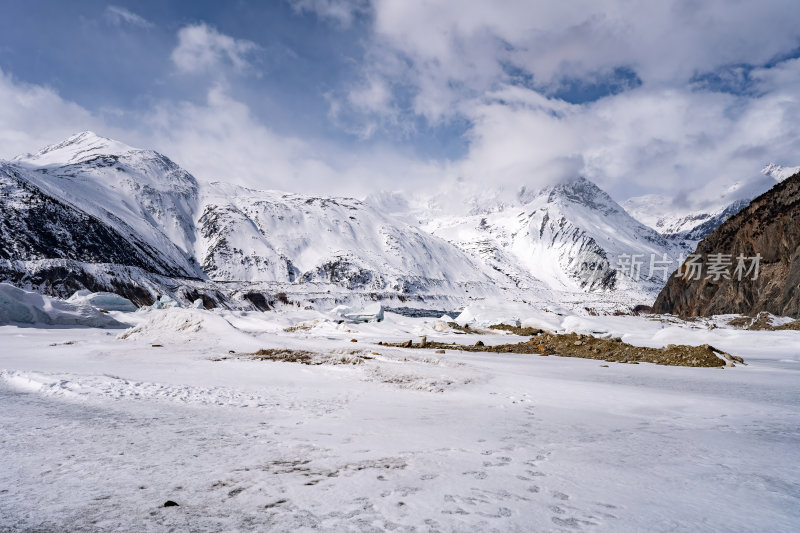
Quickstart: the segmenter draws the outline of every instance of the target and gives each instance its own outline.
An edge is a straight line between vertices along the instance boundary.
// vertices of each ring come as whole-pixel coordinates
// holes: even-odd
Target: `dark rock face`
[[[138,305],[149,305],[153,303],[152,289],[162,284],[157,278],[166,277],[173,279],[188,278],[192,275],[133,233],[124,233],[125,224],[121,222],[116,228],[70,204],[54,197],[31,182],[11,165],[0,165],[0,280],[62,298],[70,297],[78,289],[114,292],[127,298]],[[150,278],[148,283],[143,283],[143,277]]]
[[[25,180],[11,168],[0,173],[0,259],[17,260],[34,260],[55,258],[94,263],[107,263],[137,267],[147,271],[163,275],[187,275],[160,258],[159,252],[134,236],[126,236],[94,217],[74,207],[55,199]]]
[[[250,302],[257,310],[262,311],[269,311],[272,307],[266,297],[262,293],[256,292],[249,292],[243,295],[244,299]]]
[[[49,264],[32,267],[28,264],[0,260],[0,280],[22,287],[27,287],[49,296],[66,299],[78,290],[85,289],[95,292],[103,291],[116,293],[128,299],[138,306],[152,305],[154,301],[153,295],[142,284],[141,279],[129,274],[124,267],[117,268],[115,275],[106,276],[102,275],[98,276],[86,269],[86,264],[75,261],[55,261]],[[114,265],[107,265],[112,270]],[[156,281],[149,284],[155,285]]]
[[[784,181],[751,202],[749,206],[725,222],[699,244],[695,253],[702,255],[703,272],[700,280],[673,276],[658,296],[654,306],[654,312],[671,313],[683,316],[706,316],[715,314],[734,313],[754,314],[763,311],[785,316],[800,317],[800,172]],[[730,279],[708,279],[707,267],[709,254],[731,254]],[[754,281],[751,275],[738,280],[734,272],[739,254],[748,257],[761,255],[759,276]]]

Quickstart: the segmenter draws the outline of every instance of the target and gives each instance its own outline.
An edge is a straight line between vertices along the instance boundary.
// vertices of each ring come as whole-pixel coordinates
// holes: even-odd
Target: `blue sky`
[[[208,22],[220,33],[255,42],[261,48],[250,53],[254,71],[236,76],[230,85],[232,92],[247,102],[276,129],[309,132],[337,133],[326,120],[327,104],[322,94],[354,75],[355,59],[361,54],[358,28],[337,28],[314,17],[298,13],[286,2],[229,3],[206,1],[178,3],[160,2],[38,2],[10,2],[0,23],[3,44],[0,56],[0,67],[26,81],[51,86],[63,97],[92,110],[107,108],[142,109],[161,99],[192,100],[202,99],[211,80],[205,71],[196,75],[176,73],[170,55],[177,43],[176,33],[183,27]],[[139,23],[122,20],[113,7],[119,7],[142,18]]]
[[[380,189],[416,190],[436,183],[445,190],[456,182],[519,189],[580,174],[596,181],[618,199],[650,192],[686,197],[693,190],[701,200],[734,180],[754,175],[765,163],[799,164],[800,10],[793,1],[675,0],[656,3],[632,0],[521,1],[472,2],[404,0],[276,0],[269,2],[148,2],[54,1],[2,2],[0,39],[0,158],[35,149],[84,129],[167,154],[202,179],[232,180],[251,186],[362,195]]]

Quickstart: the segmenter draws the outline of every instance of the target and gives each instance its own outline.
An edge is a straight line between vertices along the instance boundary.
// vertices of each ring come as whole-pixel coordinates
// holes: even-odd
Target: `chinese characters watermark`
[[[637,254],[620,254],[617,259],[617,272],[636,281],[643,279],[660,279],[665,283],[670,273],[674,270],[672,265],[677,265],[674,276],[688,280],[699,280],[704,279],[713,281],[728,280],[734,279],[738,281],[747,280],[755,280],[759,277],[761,255],[749,256],[738,254],[734,259],[733,254],[715,253],[703,255],[699,254],[690,254],[685,257],[681,254],[676,263],[666,253],[659,257],[655,254],[649,254],[649,267],[645,277],[642,268],[645,264],[646,254]]]

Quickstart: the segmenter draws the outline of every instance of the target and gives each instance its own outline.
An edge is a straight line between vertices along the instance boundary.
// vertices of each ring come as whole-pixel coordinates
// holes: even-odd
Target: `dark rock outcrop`
[[[124,235],[119,230],[74,206],[58,200],[27,180],[11,166],[0,167],[0,259],[28,261],[46,259],[65,259],[90,263],[105,263],[137,267],[147,271],[166,276],[187,276],[188,274],[165,259],[159,251],[134,235]]]
[[[751,202],[749,206],[728,220],[698,244],[695,254],[702,256],[702,274],[698,280],[693,276],[673,276],[659,294],[654,305],[654,312],[676,314],[682,316],[703,316],[728,313],[754,314],[765,311],[778,315],[798,317],[800,313],[800,172],[785,180]],[[730,278],[709,276],[708,268],[711,254],[730,254]],[[752,273],[739,277],[735,272],[739,254],[747,258],[761,256],[758,275],[755,280]],[[687,263],[683,263],[680,272],[686,273]],[[749,260],[746,267],[752,266]]]

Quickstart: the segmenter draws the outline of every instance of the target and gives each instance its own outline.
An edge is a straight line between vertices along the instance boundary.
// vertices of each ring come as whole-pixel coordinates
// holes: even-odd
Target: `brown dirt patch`
[[[694,346],[684,345],[670,345],[660,348],[639,347],[622,342],[619,338],[607,339],[573,333],[567,334],[558,334],[542,333],[525,342],[490,346],[477,346],[450,344],[428,341],[424,346],[420,343],[384,344],[385,346],[433,349],[455,349],[472,352],[514,353],[586,358],[621,363],[637,363],[644,362],[662,365],[698,367],[712,367],[733,366],[734,362],[744,363],[740,357],[730,355],[709,345]]]
[[[471,329],[469,325],[465,324],[464,326],[460,326],[457,322],[447,322],[447,326],[448,326],[456,332],[465,333],[476,333],[476,331]]]
[[[534,336],[539,334],[544,333],[544,330],[537,328],[525,327],[513,326],[505,324],[498,324],[489,326],[490,329],[502,331],[506,331],[516,335],[528,337]]]

